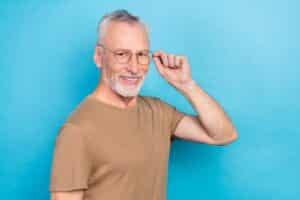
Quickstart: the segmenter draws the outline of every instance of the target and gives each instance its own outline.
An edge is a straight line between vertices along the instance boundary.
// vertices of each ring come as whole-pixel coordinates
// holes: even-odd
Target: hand
[[[180,91],[185,91],[185,90],[190,88],[194,83],[194,82],[191,77],[190,71],[190,67],[187,59],[185,56],[181,56],[172,54],[167,54],[162,51],[157,51],[152,54],[152,55],[155,65],[162,77],[173,86],[179,90]]]

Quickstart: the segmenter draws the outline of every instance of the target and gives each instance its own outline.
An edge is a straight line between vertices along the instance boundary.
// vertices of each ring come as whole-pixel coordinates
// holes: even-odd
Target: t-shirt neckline
[[[133,112],[137,110],[139,102],[140,96],[138,95],[137,97],[136,104],[133,106],[125,108],[116,107],[116,106],[103,102],[98,99],[90,94],[88,96],[87,94],[87,99],[91,100],[97,103],[97,105],[101,105],[100,106],[110,110],[113,110],[119,112],[125,112],[123,113],[129,112]]]

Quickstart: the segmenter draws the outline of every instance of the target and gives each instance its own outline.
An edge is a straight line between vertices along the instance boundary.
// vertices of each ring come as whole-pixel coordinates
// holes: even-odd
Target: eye
[[[124,56],[125,53],[123,52],[117,52],[116,54],[119,56]]]
[[[139,51],[138,56],[148,56],[148,52],[140,52]]]
[[[120,52],[116,52],[116,55],[120,57],[125,57],[129,55],[129,53],[125,51],[118,51]]]

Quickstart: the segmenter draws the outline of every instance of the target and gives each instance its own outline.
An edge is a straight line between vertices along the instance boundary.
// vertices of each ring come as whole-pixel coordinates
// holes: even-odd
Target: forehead
[[[116,22],[115,22],[113,21],[109,23],[108,22],[105,32],[105,36],[103,39],[104,44],[108,47],[112,48],[116,48],[129,49],[136,50],[147,49],[149,45],[149,40],[146,28],[141,24],[139,23]]]

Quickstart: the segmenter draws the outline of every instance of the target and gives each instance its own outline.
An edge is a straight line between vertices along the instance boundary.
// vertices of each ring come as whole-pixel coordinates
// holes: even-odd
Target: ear
[[[103,53],[100,48],[95,47],[93,58],[96,65],[98,69],[102,68],[103,54]]]

